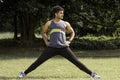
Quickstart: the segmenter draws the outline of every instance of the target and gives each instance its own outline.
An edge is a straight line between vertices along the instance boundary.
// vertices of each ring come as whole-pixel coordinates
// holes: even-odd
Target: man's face
[[[59,19],[63,19],[64,13],[64,11],[60,11],[56,13],[55,12],[55,17]]]

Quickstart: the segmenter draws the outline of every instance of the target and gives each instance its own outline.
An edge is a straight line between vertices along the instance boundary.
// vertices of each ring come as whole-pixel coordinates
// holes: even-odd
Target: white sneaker
[[[25,77],[25,73],[24,72],[20,72],[18,76],[21,77],[19,78]]]
[[[100,78],[100,77],[97,73],[93,72],[91,75],[91,78]]]

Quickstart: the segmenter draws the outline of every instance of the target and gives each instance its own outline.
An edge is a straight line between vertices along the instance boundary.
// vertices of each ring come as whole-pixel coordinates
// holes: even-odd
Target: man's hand
[[[70,41],[66,41],[65,44],[69,45],[71,42]]]
[[[49,42],[45,42],[46,46],[50,45],[49,44]]]

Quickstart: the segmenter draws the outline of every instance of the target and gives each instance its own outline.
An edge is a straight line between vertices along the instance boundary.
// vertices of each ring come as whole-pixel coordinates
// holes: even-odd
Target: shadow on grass
[[[29,41],[23,42],[18,39],[19,40],[15,40],[11,38],[7,38],[9,39],[0,39],[0,48],[7,48],[5,47],[9,48],[13,47],[14,48],[18,47],[16,48],[34,48],[45,47],[45,44],[42,38],[34,38],[36,39],[32,42]]]
[[[38,58],[41,54],[41,53],[43,50],[44,49],[34,48],[1,48],[0,51],[0,60],[16,59],[23,58]],[[120,49],[116,50],[93,50],[85,51],[77,50],[73,50],[73,51],[77,57],[80,57],[85,58],[83,57],[88,58],[107,58],[120,57]],[[63,58],[61,56],[57,56],[54,58]]]
[[[0,80],[19,80],[19,78],[17,77],[10,77],[0,76]]]
[[[27,48],[22,46],[23,47],[18,47],[18,44],[16,42],[15,43],[13,39],[3,39],[1,40],[0,41],[0,60],[16,59],[23,58],[38,58],[43,50],[43,48],[39,48],[39,45],[42,46],[42,45],[35,43],[37,44],[37,47],[33,46],[28,48],[27,46]],[[120,49],[116,49],[118,50],[73,50],[73,51],[77,57],[93,58],[102,58],[100,57],[104,58],[119,57],[120,57]],[[41,39],[36,41],[41,42],[43,43]],[[62,58],[58,56],[56,57],[54,58]]]
[[[33,80],[36,79],[43,79],[41,80],[46,79],[50,79],[48,78],[53,79],[62,79],[60,78],[65,79],[76,79],[80,78],[78,79],[83,78],[91,78],[87,76],[85,77],[80,77],[70,76],[72,77],[68,76],[63,77],[65,76],[45,76],[47,77],[41,76],[28,76],[23,78],[15,77],[10,77],[0,76],[0,80],[20,80],[33,79]]]

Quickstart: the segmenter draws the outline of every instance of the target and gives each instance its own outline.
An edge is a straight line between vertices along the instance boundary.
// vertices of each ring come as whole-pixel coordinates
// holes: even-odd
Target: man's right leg
[[[26,75],[37,68],[37,67],[50,58],[56,55],[55,52],[56,51],[52,48],[48,47],[48,48],[44,50],[38,59],[26,70],[25,70],[24,74],[25,72],[25,76]]]

